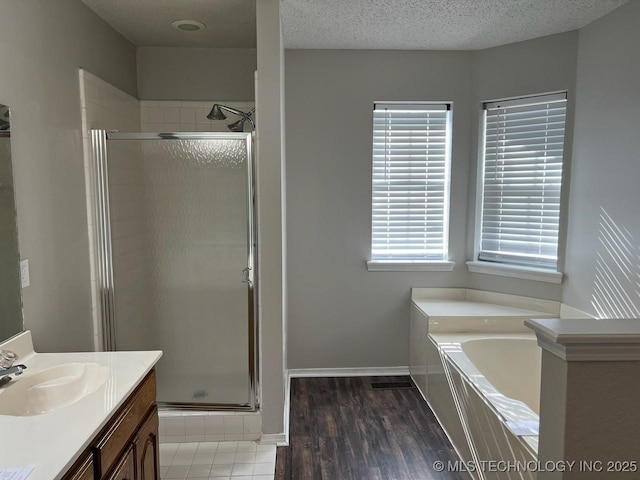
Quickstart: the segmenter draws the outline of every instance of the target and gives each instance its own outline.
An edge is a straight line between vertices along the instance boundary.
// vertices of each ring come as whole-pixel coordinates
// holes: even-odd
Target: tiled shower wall
[[[221,101],[217,100],[203,101],[158,101],[142,100],[140,104],[141,119],[143,132],[209,131],[228,131],[227,126],[241,118],[232,114],[227,114],[227,120],[210,121],[207,116],[216,102],[242,111],[247,112],[255,107],[255,102],[241,101]]]
[[[79,73],[80,79],[80,93],[85,172],[85,176],[89,245],[91,265],[92,300],[92,313],[94,329],[94,345],[97,352],[102,350],[102,338],[100,314],[98,310],[99,305],[97,275],[96,225],[95,221],[94,172],[91,151],[91,129],[104,129],[109,130],[140,131],[140,102],[135,98],[125,93],[86,71],[81,69]],[[114,229],[119,230],[121,226],[120,219],[116,218],[114,224]],[[116,167],[113,174],[119,177],[120,173]],[[138,295],[139,301],[142,302],[143,295]],[[132,268],[138,269],[139,265],[133,265]],[[118,239],[115,243],[123,239]]]

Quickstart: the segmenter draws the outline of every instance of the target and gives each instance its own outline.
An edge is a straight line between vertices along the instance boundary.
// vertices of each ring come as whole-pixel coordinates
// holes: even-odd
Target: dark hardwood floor
[[[352,377],[348,378],[294,378],[291,385],[290,446],[277,448],[276,480],[402,480],[406,479],[425,480],[437,479],[456,480],[470,480],[470,475],[455,473],[440,473],[433,470],[433,461],[440,460],[445,462],[459,460],[449,441],[415,386],[406,387],[409,377]],[[372,382],[405,382],[404,388],[372,388]]]

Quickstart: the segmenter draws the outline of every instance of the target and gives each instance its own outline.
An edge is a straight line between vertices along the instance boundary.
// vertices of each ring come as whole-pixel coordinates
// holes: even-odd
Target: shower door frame
[[[257,231],[255,182],[256,176],[253,144],[254,132],[188,132],[146,133],[111,131],[100,129],[91,129],[91,138],[93,163],[94,193],[96,264],[96,271],[98,294],[98,312],[100,317],[103,351],[116,351],[116,326],[115,291],[109,198],[109,185],[107,140],[245,140],[247,151],[247,258],[246,275],[243,270],[243,281],[247,284],[248,302],[249,402],[240,404],[222,403],[191,403],[157,402],[161,408],[197,410],[216,410],[255,411],[259,409],[258,385],[258,328],[257,255]]]

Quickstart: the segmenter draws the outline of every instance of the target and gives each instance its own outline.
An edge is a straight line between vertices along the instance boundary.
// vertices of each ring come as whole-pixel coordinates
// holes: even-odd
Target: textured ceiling
[[[623,4],[629,0],[280,0],[285,46],[289,48],[394,49],[480,49],[529,39],[580,28]],[[256,48],[255,0],[82,0],[85,4],[133,43],[142,46],[211,47],[224,48]],[[170,23],[180,19],[192,19],[206,24],[208,28],[197,32],[185,32],[173,29]]]
[[[486,48],[572,30],[582,27],[627,2],[627,0],[281,0],[281,9],[285,46],[291,48],[382,49],[414,49],[469,50]]]
[[[81,0],[91,9],[124,36],[137,46],[213,47],[220,48],[256,48],[256,27],[255,0]],[[185,32],[171,28],[171,22],[181,19],[195,20],[208,25],[206,29],[195,32]]]

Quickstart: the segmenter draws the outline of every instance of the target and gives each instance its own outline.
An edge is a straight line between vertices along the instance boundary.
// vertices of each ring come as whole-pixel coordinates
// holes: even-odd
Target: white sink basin
[[[32,375],[27,375],[27,369],[22,377],[18,376],[7,385],[0,390],[0,415],[25,416],[39,415],[74,403],[97,390],[106,382],[109,370],[108,368],[96,363],[68,363],[40,371]]]

